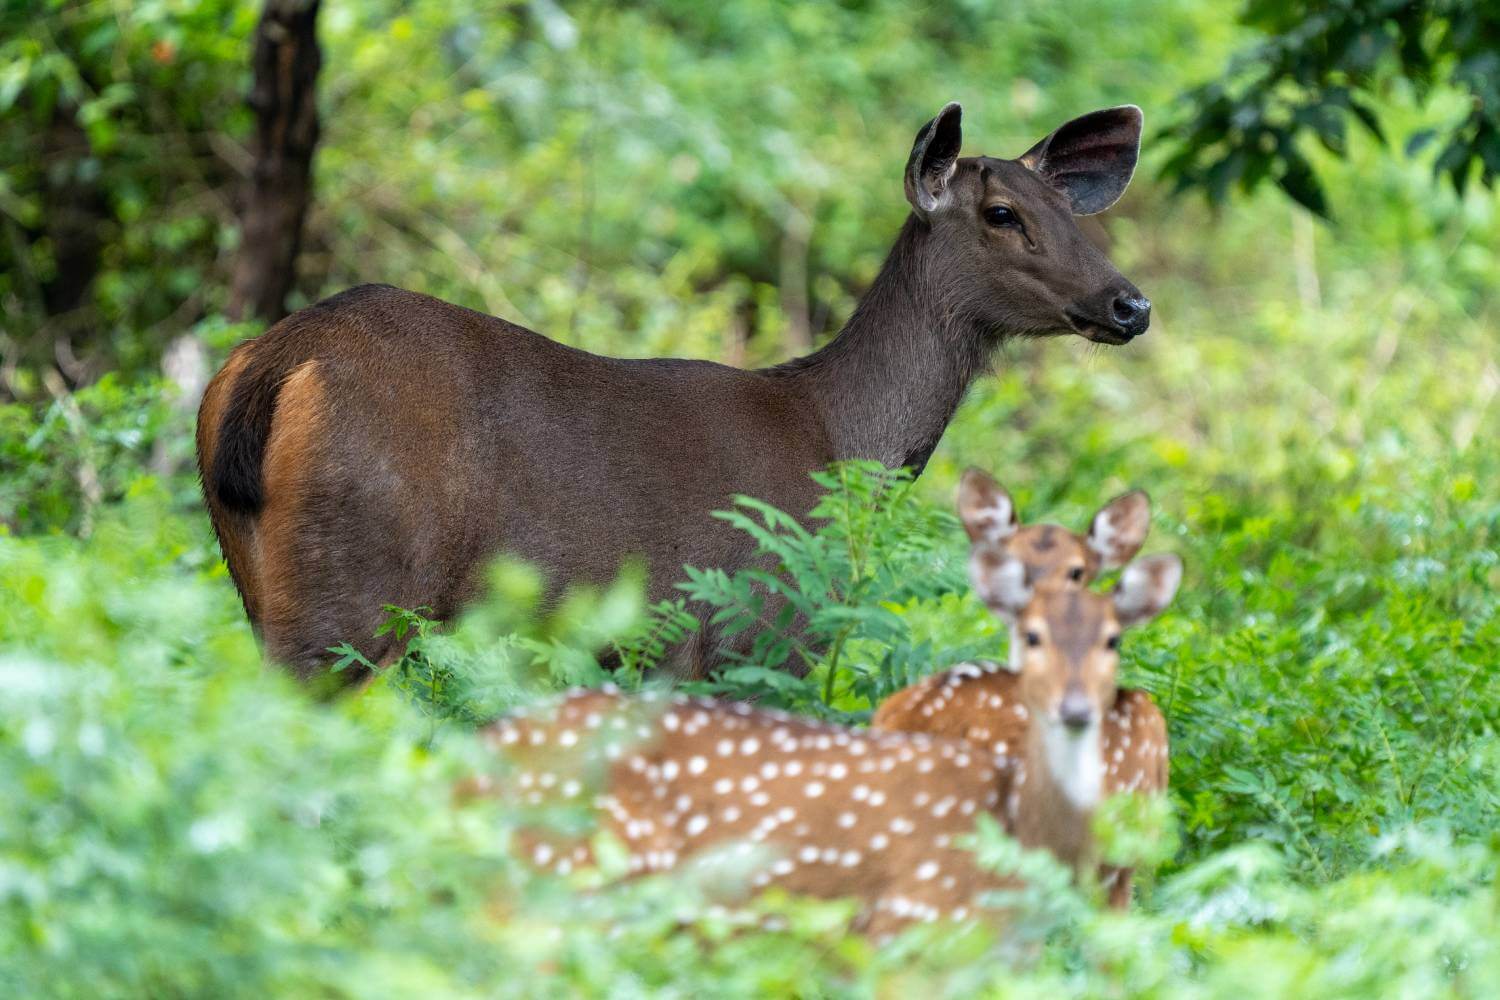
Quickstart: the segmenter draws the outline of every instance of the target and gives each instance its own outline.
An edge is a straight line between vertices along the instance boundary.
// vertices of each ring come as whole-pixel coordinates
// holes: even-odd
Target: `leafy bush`
[[[16,403],[0,404],[0,523],[20,533],[50,529],[87,532],[101,503],[120,499],[141,470],[172,418],[165,384],[150,381],[127,386],[114,376],[108,376],[76,394],[62,393],[42,410]]]
[[[811,532],[790,515],[756,498],[740,497],[736,509],[715,514],[752,536],[759,552],[775,559],[774,570],[751,568],[728,575],[723,570],[687,568],[683,588],[690,600],[713,609],[708,621],[731,636],[748,629],[755,635],[748,653],[734,655],[735,665],[717,674],[712,693],[755,698],[803,713],[828,714],[845,722],[862,716],[887,695],[920,679],[934,667],[996,652],[995,620],[961,598],[967,591],[965,562],[951,543],[957,520],[945,511],[914,501],[910,476],[866,461],[838,465],[812,476],[827,491],[809,515],[820,527]]]
[[[626,996],[631,995],[1055,995],[1276,996],[1313,988],[1329,995],[1487,995],[1500,980],[1500,918],[1493,881],[1499,854],[1488,831],[1447,833],[1437,819],[1363,839],[1345,875],[1325,878],[1301,866],[1295,839],[1282,846],[1256,825],[1223,836],[1247,842],[1216,852],[1192,847],[1134,914],[1098,911],[1046,854],[1025,854],[982,823],[975,845],[989,864],[1026,875],[1026,888],[997,901],[1019,914],[1011,935],[920,926],[881,950],[845,933],[848,906],[766,897],[737,912],[713,905],[727,873],[696,869],[606,888],[588,871],[564,881],[535,875],[510,859],[506,838],[524,812],[497,802],[453,798],[456,779],[494,766],[460,725],[434,725],[425,701],[409,707],[418,674],[397,669],[358,696],[331,705],[312,702],[281,675],[263,670],[199,522],[168,515],[169,497],[147,486],[102,513],[92,538],[0,538],[0,778],[9,807],[0,827],[0,983],[10,995]],[[562,682],[611,630],[637,635],[638,579],[564,602],[575,610],[540,619],[527,608],[532,576],[508,567],[497,572],[497,595],[447,635],[408,618],[427,657],[492,679],[488,705],[526,700]],[[1192,761],[1192,727],[1175,759],[1180,792],[1234,782]],[[1492,783],[1499,759],[1492,740],[1462,736],[1478,774]],[[957,545],[947,518],[930,517],[941,528],[924,544]],[[1452,808],[1478,785],[1437,787]]]
[[[1157,304],[1149,337],[1103,352],[1069,340],[1006,345],[916,482],[854,467],[833,475],[814,531],[748,499],[728,513],[788,575],[694,575],[680,600],[645,610],[636,575],[544,610],[529,569],[497,567],[492,598],[451,629],[402,611],[412,655],[346,700],[317,705],[261,663],[181,460],[191,452],[191,422],[150,379],[161,343],[189,329],[215,353],[249,332],[214,320],[235,235],[229,198],[243,164],[245,43],[257,5],[240,3],[12,6],[0,50],[0,302],[0,391],[28,402],[0,409],[0,990],[8,995],[859,996],[1492,996],[1500,991],[1496,889],[1500,459],[1495,439],[1500,220],[1492,197],[1433,186],[1428,165],[1388,156],[1354,128],[1341,158],[1299,145],[1321,180],[1335,229],[1262,192],[1213,211],[1167,198],[1144,170],[1107,224],[1112,258]],[[913,127],[947,99],[963,99],[970,148],[1014,152],[1072,113],[1132,100],[1157,122],[1182,87],[1221,72],[1240,38],[1215,4],[1054,0],[1013,3],[518,5],[499,11],[386,0],[323,7],[325,136],[299,297],[385,279],[526,322],[569,343],[614,354],[683,354],[751,364],[778,360],[845,317],[902,219],[899,174]],[[1079,526],[1109,495],[1144,486],[1154,498],[1152,550],[1180,551],[1189,573],[1170,613],[1125,641],[1125,680],[1151,690],[1171,719],[1176,850],[1160,816],[1123,817],[1106,831],[1146,876],[1132,913],[1103,913],[1049,862],[981,829],[976,846],[991,864],[1026,874],[1011,935],[924,927],[880,950],[844,931],[848,906],[769,897],[749,905],[751,926],[707,906],[711,875],[696,871],[605,888],[588,872],[558,882],[515,866],[505,846],[516,810],[453,796],[454,780],[492,764],[469,736],[474,722],[563,686],[615,677],[637,685],[700,609],[760,632],[779,594],[808,626],[792,640],[773,633],[708,687],[855,722],[892,686],[972,654],[1004,658],[1004,635],[966,588],[950,489],[968,463],[996,472],[1029,519]],[[43,316],[44,287],[60,273],[49,205],[69,202],[77,181],[103,197],[100,265],[89,309],[69,317]],[[1370,95],[1390,136],[1447,126],[1472,110],[1442,86],[1420,107],[1400,91]],[[117,379],[72,392],[41,375],[67,340],[120,367]],[[59,150],[42,142],[55,111],[73,109],[88,140]]]
[[[1186,860],[1215,848],[1253,839],[1281,847],[1300,877],[1327,879],[1363,864],[1375,839],[1413,824],[1440,819],[1467,841],[1485,837],[1500,813],[1500,782],[1486,765],[1500,731],[1500,619],[1493,593],[1500,505],[1463,491],[1438,514],[1423,499],[1330,511],[1315,540],[1268,545],[1268,524],[1255,519],[1216,534],[1213,546],[1183,538],[1194,577],[1217,585],[1185,588],[1163,620],[1127,638],[1127,679],[1153,692],[1168,717],[1174,752],[1174,784],[1188,828]],[[746,500],[726,516],[779,560],[779,571],[689,572],[688,594],[716,608],[712,620],[760,630],[748,664],[727,669],[708,690],[735,695],[753,694],[801,711],[852,719],[926,672],[981,654],[1004,660],[996,625],[962,578],[964,542],[953,518],[914,497],[905,479],[855,465],[816,477],[830,490],[813,513],[827,522],[814,533],[764,503]],[[810,670],[806,680],[774,672],[794,653]],[[762,613],[769,594],[788,602],[773,620]],[[801,634],[790,634],[796,612],[806,624]],[[1408,551],[1420,529],[1421,555]]]

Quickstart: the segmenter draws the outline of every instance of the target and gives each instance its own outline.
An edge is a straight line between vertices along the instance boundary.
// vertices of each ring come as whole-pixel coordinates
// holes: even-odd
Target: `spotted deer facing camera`
[[[1087,531],[1080,535],[1054,524],[1020,525],[1015,504],[1006,490],[982,470],[970,468],[961,477],[958,504],[961,520],[970,539],[975,557],[995,558],[1009,553],[1023,562],[1027,581],[1038,586],[1061,584],[1084,587],[1102,571],[1120,568],[1136,555],[1145,540],[1150,524],[1150,503],[1145,491],[1134,490],[1112,500],[1094,516]]]
[[[991,664],[964,663],[891,696],[872,720],[872,730],[920,732],[943,738],[965,740],[978,747],[987,747],[996,757],[1025,752],[1031,742],[1032,714],[1020,697],[1020,675]],[[1088,776],[1075,788],[1086,807],[1070,801],[1061,812],[1076,821],[1065,841],[1053,842],[1046,828],[1011,829],[1025,846],[1051,848],[1060,858],[1081,868],[1087,865],[1088,843],[1083,837],[1095,803],[1121,793],[1164,794],[1168,784],[1168,741],[1165,720],[1149,694],[1140,690],[1120,689],[1101,719],[1097,745],[1101,768],[1096,793]],[[1129,906],[1132,884],[1132,870],[1104,865],[1097,873],[1113,907]]]
[[[1024,810],[1015,833],[1025,846],[1048,847],[1075,867],[1087,864],[1091,846],[1087,836],[1093,809],[1101,799],[1124,792],[1165,793],[1168,777],[1168,741],[1164,717],[1146,692],[1115,687],[1117,630],[1156,615],[1173,597],[1182,571],[1176,556],[1156,556],[1131,564],[1115,593],[1115,625],[1094,615],[1103,597],[1073,599],[1101,568],[1112,568],[1138,551],[1150,522],[1146,494],[1136,491],[1112,501],[1095,516],[1087,534],[1080,535],[1054,525],[1019,526],[1008,494],[983,473],[970,469],[961,485],[959,511],[974,545],[970,566],[978,594],[1012,626],[1010,671],[991,665],[961,664],[894,694],[880,706],[872,721],[873,729],[926,733],[987,746],[996,757],[1019,754],[1045,766],[1033,771],[1032,786],[1039,808]],[[1131,871],[1106,866],[1098,873],[1113,906],[1127,906],[1131,891]],[[1058,828],[1032,821],[1037,815],[1062,819]]]
[[[1062,731],[1038,724],[1011,753],[993,755],[987,745],[925,733],[860,731],[799,719],[780,712],[698,698],[628,698],[612,692],[579,692],[566,699],[553,719],[518,718],[502,721],[488,731],[491,744],[517,762],[511,793],[532,804],[558,798],[593,805],[603,825],[628,848],[630,873],[659,872],[712,849],[765,847],[774,858],[752,881],[752,889],[776,884],[792,892],[823,897],[854,897],[863,903],[859,925],[878,937],[911,921],[976,916],[976,895],[1003,883],[982,869],[956,839],[973,831],[978,813],[988,812],[1026,844],[1048,847],[1066,861],[1076,862],[1086,854],[1087,819],[1100,787],[1098,732],[1106,698],[1113,695],[1114,640],[1120,629],[1147,619],[1167,603],[1176,585],[1174,556],[1131,565],[1114,593],[1031,591],[1020,560],[1007,556],[987,583],[1039,639],[1023,670],[1022,703],[1039,720],[1061,719]],[[522,839],[534,862],[564,873],[593,861],[590,845],[532,832]],[[1166,757],[1148,742],[1136,750],[1164,768]],[[589,782],[589,761],[603,759]]]

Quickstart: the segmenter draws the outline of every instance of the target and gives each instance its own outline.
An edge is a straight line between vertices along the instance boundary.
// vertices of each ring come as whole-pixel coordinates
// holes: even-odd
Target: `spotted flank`
[[[977,594],[1011,628],[1011,668],[963,662],[891,696],[876,712],[870,731],[852,730],[736,703],[661,694],[627,698],[614,690],[572,692],[551,711],[500,721],[487,736],[514,764],[498,793],[525,804],[566,803],[589,809],[626,850],[626,875],[657,873],[724,848],[762,858],[742,888],[748,893],[775,885],[793,893],[860,901],[860,924],[877,938],[911,922],[977,917],[979,894],[1001,885],[961,845],[982,813],[994,817],[1022,846],[1046,849],[1081,876],[1094,871],[1115,906],[1129,903],[1131,872],[1100,866],[1093,841],[1094,812],[1104,797],[1123,792],[1159,794],[1166,789],[1168,754],[1165,720],[1147,694],[1117,687],[1120,635],[1157,614],[1172,600],[1181,578],[1181,562],[1168,554],[1129,562],[1109,595],[1087,589],[1098,568],[1116,566],[1133,556],[1150,523],[1145,494],[1129,493],[1102,509],[1086,538],[1049,525],[1020,527],[1010,497],[983,474],[970,471],[961,490],[960,511],[973,544],[969,566]],[[537,829],[522,835],[522,848],[535,865],[564,875],[593,862],[590,843]]]
[[[749,878],[748,892],[776,885],[794,893],[862,900],[861,926],[877,935],[914,921],[970,918],[977,893],[999,886],[997,878],[981,872],[957,839],[973,831],[979,812],[1000,813],[1008,797],[1011,765],[966,742],[917,733],[877,733],[832,726],[735,703],[685,697],[627,697],[611,691],[573,692],[552,712],[502,720],[485,732],[489,742],[516,766],[493,790],[529,804],[587,802],[603,827],[626,847],[629,874],[662,872],[712,849],[758,850],[769,860]],[[589,843],[529,829],[521,838],[521,848],[532,864],[563,875],[594,862]]]

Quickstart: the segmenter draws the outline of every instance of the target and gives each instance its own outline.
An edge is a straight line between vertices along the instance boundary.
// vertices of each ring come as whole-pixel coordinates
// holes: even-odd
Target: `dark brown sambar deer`
[[[295,313],[234,350],[206,391],[198,417],[198,456],[207,504],[234,581],[270,657],[307,676],[327,661],[327,647],[348,640],[379,663],[397,654],[394,639],[372,637],[387,604],[430,607],[447,618],[477,594],[482,566],[501,550],[538,564],[554,583],[611,578],[628,555],[645,558],[652,600],[668,595],[684,564],[737,569],[754,559],[751,540],[708,514],[740,494],[755,495],[796,514],[809,510],[817,495],[808,473],[835,460],[863,458],[922,469],[969,385],[1005,338],[1075,332],[1099,343],[1122,344],[1147,330],[1150,304],[1081,233],[1072,216],[1102,212],[1123,193],[1137,161],[1142,117],[1134,105],[1098,111],[1067,122],[1016,160],[960,156],[960,107],[951,103],[918,132],[904,178],[911,212],[876,280],[837,338],[807,357],[755,372],[684,359],[623,360],[589,355],[499,319],[389,286],[360,286]],[[675,654],[674,671],[695,675],[713,661],[719,639],[706,629]]]

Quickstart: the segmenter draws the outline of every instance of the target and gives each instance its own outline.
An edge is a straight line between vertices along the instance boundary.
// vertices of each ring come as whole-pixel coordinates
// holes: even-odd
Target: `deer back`
[[[911,921],[973,914],[975,894],[1000,882],[980,869],[957,839],[974,830],[978,813],[997,810],[1006,794],[1009,771],[973,745],[920,733],[866,732],[810,721],[745,705],[689,697],[631,698],[603,691],[569,695],[550,719],[535,715],[503,720],[488,731],[488,740],[514,764],[499,786],[501,793],[526,803],[567,802],[587,806],[626,849],[630,874],[658,872],[718,849],[766,852],[767,862],[745,888],[778,885],[794,893],[862,901],[861,925],[875,931]],[[528,829],[521,842],[533,862],[563,874],[592,860],[592,848],[583,839]]]

